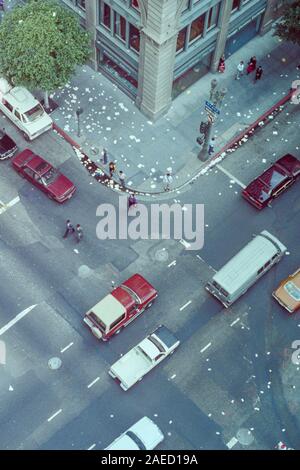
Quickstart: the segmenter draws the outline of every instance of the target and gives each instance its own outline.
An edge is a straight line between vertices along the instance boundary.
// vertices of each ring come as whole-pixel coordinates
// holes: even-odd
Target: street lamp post
[[[202,147],[198,155],[198,158],[203,161],[205,161],[209,158],[208,151],[208,147],[212,136],[213,126],[215,119],[214,115],[207,111],[207,123],[201,123],[200,130],[202,126],[204,132],[199,131],[203,133],[203,138],[197,139],[197,142],[203,142]],[[210,95],[210,101],[213,106],[220,108],[222,104],[224,98],[227,92],[227,88],[217,89],[217,80],[213,79],[211,82]]]
[[[76,111],[77,121],[78,127],[77,132],[77,136],[80,137],[81,137],[80,130],[80,116],[83,112],[83,108],[79,107]]]

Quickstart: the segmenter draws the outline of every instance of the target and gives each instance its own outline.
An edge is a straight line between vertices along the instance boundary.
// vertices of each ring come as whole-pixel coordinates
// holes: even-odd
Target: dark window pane
[[[201,37],[203,34],[204,27],[205,21],[205,14],[202,15],[194,20],[191,25],[191,29],[190,36],[189,40],[192,41],[197,38]]]
[[[187,32],[187,28],[184,28],[179,32],[177,40],[177,44],[176,51],[179,51],[183,49],[185,44],[186,36]]]
[[[136,27],[131,24],[130,25],[130,40],[129,38],[130,44],[130,48],[131,48],[139,52],[140,48],[140,31]]]

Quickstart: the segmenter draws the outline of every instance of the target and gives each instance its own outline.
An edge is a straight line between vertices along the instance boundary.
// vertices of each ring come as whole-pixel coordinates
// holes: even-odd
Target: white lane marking
[[[232,326],[239,322],[240,320],[240,318],[237,318],[237,319],[233,321],[230,325],[231,326]]]
[[[62,412],[62,409],[60,409],[46,420],[49,422],[52,421],[56,416]]]
[[[96,444],[95,443],[91,445],[87,450],[91,450],[96,447]]]
[[[95,380],[90,383],[87,387],[88,388],[92,387],[100,378],[101,377],[97,377]]]
[[[7,203],[4,203],[4,202],[0,200],[0,214],[1,214],[7,211],[7,209],[13,206],[19,202],[20,200],[20,198],[18,196],[14,198],[14,199]]]
[[[210,343],[212,342],[208,343],[205,347],[200,350],[201,354],[202,353],[211,346],[212,343]]]
[[[169,264],[168,267],[170,267],[174,265],[176,265],[176,260],[175,260]]]
[[[1,336],[19,321],[24,317],[32,310],[38,305],[36,304],[29,307],[17,315],[16,316],[14,319],[9,322],[4,326],[0,329],[0,336]]]
[[[182,239],[178,241],[186,248],[188,248],[192,245],[186,241],[187,240]]]
[[[12,207],[19,202],[20,202],[20,199],[18,195],[17,197],[16,197],[6,204],[7,207]]]
[[[244,189],[246,188],[246,185],[242,183],[242,182],[235,177],[229,172],[219,164],[218,164],[215,166],[219,169],[227,176],[232,180],[236,182],[238,185]]]
[[[225,445],[229,448],[227,449],[231,449],[238,443],[238,439],[235,437],[234,437]]]
[[[180,311],[184,310],[187,306],[191,304],[193,302],[190,300],[180,308]]]
[[[63,353],[68,349],[75,343],[72,342],[65,347],[66,348],[61,349],[61,351],[59,352]]]
[[[176,374],[173,374],[170,378],[170,379],[174,379],[176,376]]]

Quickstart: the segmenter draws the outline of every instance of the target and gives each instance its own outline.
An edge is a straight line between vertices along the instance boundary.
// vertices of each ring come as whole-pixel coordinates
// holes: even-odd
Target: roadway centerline
[[[33,305],[24,310],[20,313],[12,320],[0,329],[0,336],[1,336],[19,321],[24,317],[32,310],[38,305],[36,304],[34,305]]]
[[[179,310],[182,311],[183,310],[193,302],[191,301],[190,299],[187,303],[182,306]]]
[[[238,185],[244,189],[246,188],[246,185],[244,184],[239,180],[235,177],[228,171],[219,164],[217,164],[216,167],[220,170],[227,176],[232,180],[238,184]]]
[[[16,197],[7,203],[4,203],[4,202],[0,200],[0,215],[6,212],[8,208],[10,208],[12,207],[19,202],[20,202],[20,199],[18,195],[17,197]]]
[[[63,353],[68,349],[74,344],[72,341],[71,343],[67,345],[67,346],[60,350],[62,351],[59,352]]]
[[[239,322],[240,320],[240,318],[237,318],[237,319],[233,321],[230,325],[231,326],[232,326]]]
[[[46,420],[49,422],[52,421],[56,416],[62,412],[62,409],[60,409]]]
[[[87,388],[91,388],[96,382],[99,382],[97,381],[101,378],[99,377],[98,377],[88,385]]]
[[[199,351],[202,353],[210,347],[212,343],[211,342],[209,343]]]

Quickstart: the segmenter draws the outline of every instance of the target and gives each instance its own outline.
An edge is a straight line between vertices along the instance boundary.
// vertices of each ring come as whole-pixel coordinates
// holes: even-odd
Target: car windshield
[[[127,292],[133,299],[136,304],[140,304],[141,302],[141,301],[134,291],[127,286],[123,285],[120,287]]]
[[[44,174],[41,178],[44,185],[47,186],[53,182],[57,177],[58,176],[58,172],[56,169],[52,168],[48,171],[48,172]]]
[[[104,332],[105,332],[106,328],[105,324],[98,318],[94,312],[90,312],[88,316],[92,318],[99,328]]]
[[[33,122],[44,114],[44,110],[42,106],[39,104],[38,103],[35,107],[25,113],[26,120],[30,122]]]
[[[284,287],[285,289],[292,298],[297,301],[300,301],[300,288],[297,286],[291,281],[287,283],[286,283]]]
[[[152,335],[151,334],[148,338],[157,348],[160,352],[165,352],[165,350],[162,344]]]

